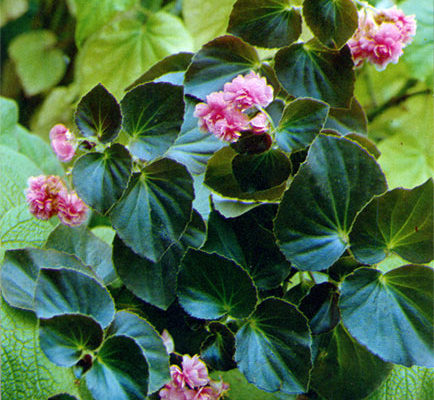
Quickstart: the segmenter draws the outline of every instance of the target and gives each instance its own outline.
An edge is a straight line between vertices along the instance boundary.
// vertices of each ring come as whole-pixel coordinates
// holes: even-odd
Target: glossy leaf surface
[[[345,135],[352,132],[367,135],[367,117],[360,103],[354,98],[351,101],[349,109],[345,108],[331,108],[329,112],[327,120],[325,124],[325,129],[332,129],[337,131],[343,135]]]
[[[202,344],[201,349],[201,358],[206,364],[219,371],[226,371],[237,367],[233,359],[235,352],[235,338],[233,333],[224,325],[217,322],[211,322],[208,327],[210,334]]]

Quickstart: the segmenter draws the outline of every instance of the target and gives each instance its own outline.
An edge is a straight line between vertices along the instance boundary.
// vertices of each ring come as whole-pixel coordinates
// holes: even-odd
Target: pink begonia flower
[[[71,227],[80,225],[85,221],[87,217],[88,209],[87,205],[81,200],[75,192],[69,193],[65,191],[61,191],[58,196],[58,216],[61,222],[66,225]]]
[[[167,354],[170,354],[174,352],[174,344],[173,339],[169,333],[165,328],[161,334],[161,337],[164,345],[166,349]]]
[[[196,393],[197,392],[186,387],[182,388],[171,382],[164,386],[164,388],[160,390],[159,395],[161,399],[168,400],[194,400]]]
[[[178,387],[184,388],[186,382],[185,377],[182,370],[176,365],[171,365],[170,368],[170,373],[172,380],[172,382]]]
[[[270,125],[266,114],[262,113],[258,113],[255,117],[250,120],[250,124],[251,128],[254,133],[259,134],[265,133],[269,129],[269,125]]]
[[[267,82],[265,78],[259,76],[254,72],[252,71],[245,76],[239,75],[230,82],[224,85],[224,100],[235,104],[236,107],[245,110],[255,105],[261,107],[265,107],[269,105],[273,99],[273,89]]]
[[[194,400],[218,400],[219,396],[213,389],[213,388],[209,386],[205,386],[198,389],[197,389],[196,393],[194,397]]]
[[[182,362],[182,372],[184,376],[186,383],[192,388],[199,386],[205,386],[210,380],[207,368],[204,362],[200,360],[198,354],[191,357],[184,354]]]
[[[58,176],[47,176],[41,175],[36,177],[30,177],[28,180],[28,187],[25,191],[26,196],[26,200],[29,205],[30,214],[31,212],[37,219],[47,220],[58,213],[58,195],[65,190],[64,184]]]
[[[234,142],[240,135],[240,131],[248,129],[248,117],[223,99],[223,92],[219,92],[214,92],[207,96],[207,103],[198,103],[195,108],[194,116],[199,118],[199,125],[200,129],[211,132],[223,141]]]
[[[76,148],[76,142],[75,137],[65,126],[61,124],[56,124],[50,131],[49,138],[50,136],[51,145],[53,150],[59,159],[63,162],[68,162],[74,157]]]
[[[210,380],[209,384],[213,389],[217,396],[220,396],[225,393],[229,390],[229,385],[226,383],[221,379],[219,380],[221,381],[216,381]]]
[[[401,34],[401,41],[405,44],[409,44],[413,39],[416,33],[417,23],[416,25],[415,15],[406,16],[403,11],[399,9],[394,5],[392,8],[380,10],[374,17],[375,21],[379,25],[384,22],[389,22],[393,23],[399,30]]]

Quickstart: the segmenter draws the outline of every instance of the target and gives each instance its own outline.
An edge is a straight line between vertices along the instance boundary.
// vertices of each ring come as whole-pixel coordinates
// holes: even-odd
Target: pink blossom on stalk
[[[206,366],[204,362],[200,360],[198,354],[191,357],[187,355],[183,355],[182,365],[183,373],[186,383],[192,388],[199,386],[206,386],[210,379],[208,375],[208,371]]]
[[[159,395],[161,399],[168,400],[194,400],[194,395],[195,397],[196,392],[185,387],[182,388],[171,382],[164,386],[164,388],[160,390]]]
[[[61,222],[66,225],[71,227],[80,225],[86,220],[87,216],[88,208],[86,204],[81,200],[75,192],[68,193],[66,190],[59,193],[58,198],[58,216]]]
[[[172,380],[173,384],[179,387],[183,388],[185,386],[186,380],[182,370],[176,365],[171,365],[170,368],[170,373]]]
[[[266,114],[262,113],[258,113],[257,115],[250,120],[250,125],[253,132],[257,134],[261,134],[266,132],[269,128],[269,122]]]
[[[405,45],[411,42],[416,33],[416,25],[415,15],[406,16],[403,11],[394,6],[392,8],[380,10],[374,17],[377,24],[381,25],[380,24],[384,22],[388,22],[393,23],[399,30],[401,34],[401,40]]]
[[[76,148],[76,144],[75,137],[65,126],[61,124],[57,124],[51,129],[49,134],[52,148],[55,153],[59,159],[63,162],[68,162],[74,157]]]

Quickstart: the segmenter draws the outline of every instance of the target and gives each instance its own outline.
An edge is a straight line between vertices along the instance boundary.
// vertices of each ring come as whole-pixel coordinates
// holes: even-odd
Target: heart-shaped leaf
[[[155,262],[161,257],[168,247],[178,240],[190,220],[194,195],[192,179],[185,167],[172,160],[165,158],[156,161],[143,168],[142,173],[135,173],[131,178],[128,186],[122,198],[112,209],[111,216],[113,226],[123,241],[137,253]]]
[[[121,144],[114,144],[102,153],[96,152],[83,155],[75,162],[72,172],[73,184],[79,196],[91,207],[102,213],[106,213],[121,196],[127,185],[130,177],[132,166],[132,161],[130,153]]]
[[[113,301],[107,289],[94,279],[89,276],[77,271],[63,268],[57,269],[42,268],[40,271],[35,292],[35,310],[38,318],[49,318],[60,315],[69,314],[81,314],[89,316],[105,327],[112,321],[115,311]]]
[[[41,349],[50,361],[57,365],[65,367],[71,367],[79,361],[84,352],[96,350],[101,344],[103,339],[103,331],[100,325],[91,318],[83,315],[62,315],[47,319],[41,319],[39,330],[39,341]]]
[[[174,142],[180,131],[183,120],[184,108],[183,91],[182,87],[163,82],[155,83],[151,82],[143,85],[138,86],[127,93],[121,102],[121,106],[123,118],[123,128],[127,134],[132,137],[129,146],[131,153],[137,157],[149,161],[163,155]]]
[[[297,39],[301,33],[302,23],[300,12],[297,8],[289,7],[287,0],[238,0],[233,7],[229,22],[228,32],[241,37],[246,41],[254,45],[261,47],[272,48],[281,47],[289,45]]]
[[[426,183],[411,190],[399,188],[386,193],[380,197],[374,198],[371,202],[357,217],[350,235],[351,251],[361,263],[372,264],[382,261],[391,250],[410,262],[419,263],[429,263],[433,257],[433,180],[429,179]]]
[[[339,304],[343,322],[353,337],[384,360],[407,366],[416,365],[434,367],[434,343],[432,303],[434,288],[434,271],[429,267],[413,265],[408,265],[392,270],[384,275],[376,269],[360,268],[346,278],[342,286]]]
[[[233,333],[223,324],[216,322],[212,322],[208,325],[208,329],[211,333],[202,344],[201,349],[201,359],[214,369],[220,371],[227,371],[236,368],[236,365],[233,358],[235,353],[235,338]]]
[[[298,269],[319,271],[327,268],[340,258],[348,244],[348,236],[353,220],[357,214],[373,196],[383,193],[387,188],[384,175],[372,156],[358,145],[342,137],[336,137],[319,135],[311,146],[305,163],[301,166],[290,187],[283,196],[275,222],[275,232],[282,252]]]
[[[345,135],[352,132],[367,135],[367,117],[360,103],[354,98],[351,101],[349,109],[347,108],[331,108],[329,112],[327,120],[324,127],[327,129],[332,129],[338,131],[340,134]]]
[[[189,249],[183,259],[178,277],[178,295],[180,304],[193,317],[205,319],[217,319],[225,315],[237,318],[245,318],[253,311],[257,301],[256,290],[252,280],[245,270],[233,262],[216,254],[210,254],[197,250]]]
[[[82,135],[86,137],[96,136],[100,142],[105,143],[113,141],[117,136],[121,127],[122,117],[120,108],[114,96],[108,92],[103,85],[98,84],[81,99],[77,107],[75,115],[75,122]]]
[[[353,68],[353,63],[350,52],[347,46],[338,51],[331,51],[323,47],[315,41],[311,41],[307,43],[298,43],[282,49],[275,55],[275,69],[277,77],[285,90],[290,94],[296,97],[310,97],[321,100],[327,103],[332,107],[349,107],[353,96],[354,82],[355,78]]]
[[[273,392],[278,390],[287,394],[304,393],[307,389],[311,364],[311,338],[306,318],[292,305],[280,299],[270,298],[260,303],[254,313],[250,316],[248,321],[238,332],[236,336],[236,350],[235,357],[238,367],[250,383],[265,391]]]

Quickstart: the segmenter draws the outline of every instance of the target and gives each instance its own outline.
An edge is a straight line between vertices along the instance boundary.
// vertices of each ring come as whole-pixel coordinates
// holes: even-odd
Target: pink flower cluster
[[[230,142],[236,141],[240,135],[241,131],[251,130],[258,134],[266,132],[269,128],[269,124],[267,116],[261,112],[251,119],[244,112],[255,106],[261,108],[268,106],[273,99],[273,88],[267,84],[266,79],[259,76],[253,71],[244,76],[239,75],[230,82],[225,84],[224,91],[214,92],[207,96],[207,102],[197,104],[195,109],[194,116],[199,118],[199,126],[201,130],[207,131],[212,133],[222,140]]]
[[[74,134],[68,130],[65,126],[61,124],[56,124],[50,131],[49,138],[50,136],[51,145],[54,152],[57,156],[62,162],[68,162],[74,157],[76,148],[76,142]]]
[[[60,177],[51,175],[49,176],[42,175],[35,177],[28,178],[28,187],[25,192],[30,212],[38,219],[47,220],[57,214],[62,223],[69,226],[77,226],[83,223],[87,217],[88,208],[85,203],[81,200],[75,192],[69,192],[60,178]]]
[[[397,63],[398,59],[403,53],[403,48],[411,42],[416,32],[416,21],[413,15],[407,16],[395,6],[391,8],[380,10],[370,9],[364,9],[359,12],[359,26],[355,33],[348,43],[356,66],[360,66],[366,60],[374,64],[378,70],[384,70],[389,63]]]
[[[170,366],[170,371],[172,380],[161,389],[159,393],[161,399],[168,400],[219,400],[223,394],[228,391],[229,386],[222,381],[214,381],[210,379],[206,365],[200,360],[198,355],[190,356],[184,354],[182,362],[182,369],[175,365]]]

